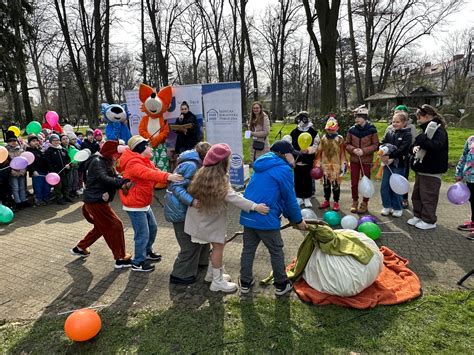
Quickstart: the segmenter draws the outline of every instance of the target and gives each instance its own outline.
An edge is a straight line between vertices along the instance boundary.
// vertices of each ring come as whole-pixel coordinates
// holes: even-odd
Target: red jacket
[[[119,192],[120,200],[124,206],[132,208],[140,208],[145,207],[151,204],[153,197],[153,192],[155,184],[159,183],[166,184],[169,173],[161,171],[155,167],[153,163],[150,159],[132,151],[130,149],[126,149],[120,158],[119,163],[123,178],[129,179],[134,184],[125,195],[121,189]]]
[[[46,129],[53,130],[58,133],[62,134],[63,132],[62,128],[59,124],[59,123],[52,127],[51,126],[48,122],[44,122],[42,125],[42,129]]]

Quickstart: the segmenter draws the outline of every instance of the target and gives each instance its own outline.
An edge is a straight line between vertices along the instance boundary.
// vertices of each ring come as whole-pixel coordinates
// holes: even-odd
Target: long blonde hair
[[[199,210],[207,214],[218,211],[225,207],[225,203],[224,200],[230,188],[228,172],[229,166],[229,156],[227,158],[212,166],[203,166],[196,172],[188,189],[188,193],[198,200],[200,204]]]

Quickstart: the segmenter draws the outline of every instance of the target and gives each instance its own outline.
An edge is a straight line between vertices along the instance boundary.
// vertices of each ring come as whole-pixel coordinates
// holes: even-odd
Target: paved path
[[[163,260],[152,273],[146,274],[114,269],[111,253],[102,239],[91,247],[92,254],[86,259],[71,256],[68,251],[92,227],[82,218],[80,201],[64,206],[53,205],[22,210],[16,214],[14,222],[9,225],[0,225],[0,244],[2,268],[0,275],[0,319],[8,320],[29,319],[91,305],[106,305],[117,311],[145,308],[167,308],[174,303],[200,305],[223,296],[210,292],[203,280],[205,269],[200,274],[201,280],[191,286],[170,286],[168,280],[173,262],[178,250],[171,224],[164,221],[162,207],[154,201],[153,208],[159,224],[156,248],[163,256]],[[443,184],[439,209],[439,227],[433,231],[421,231],[405,224],[411,213],[407,210],[401,219],[380,218],[382,222],[393,221],[382,225],[383,231],[392,233],[382,235],[378,243],[389,247],[410,261],[410,266],[419,276],[425,286],[456,288],[456,281],[474,267],[474,243],[464,238],[467,233],[458,232],[455,227],[468,216],[469,206],[452,206],[445,197],[448,184]],[[241,244],[239,237],[225,249],[225,262],[227,270],[235,280],[238,275]],[[302,237],[300,232],[288,229],[283,232],[287,262],[294,257]],[[267,276],[270,270],[269,257],[265,247],[259,246],[254,268],[257,279]],[[128,217],[120,208],[119,200],[115,200],[113,205],[124,223],[128,251],[133,251],[133,232]],[[231,209],[229,213],[229,235],[241,229],[238,223],[238,211]],[[342,212],[348,212],[350,204],[350,188],[347,182],[342,187]],[[266,294],[273,298],[273,287],[256,286],[254,294]],[[378,216],[380,208],[380,199],[377,195],[370,204],[370,211]],[[472,288],[474,281],[472,277],[465,285]],[[156,192],[162,202],[163,192]],[[319,185],[317,196],[321,195],[321,189]]]

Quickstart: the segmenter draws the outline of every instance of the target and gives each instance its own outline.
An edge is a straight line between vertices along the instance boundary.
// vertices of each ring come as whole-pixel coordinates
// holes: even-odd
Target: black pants
[[[312,181],[310,173],[312,168],[312,165],[296,165],[294,171],[294,181],[296,197],[303,198],[311,198],[312,194]]]
[[[325,175],[323,179],[324,197],[328,202],[331,196],[331,188],[332,186],[333,198],[334,202],[338,202],[340,197],[340,186],[336,180],[331,183]]]
[[[470,191],[470,198],[471,214],[471,221],[473,221],[474,223],[474,183],[469,183],[468,181],[467,185]]]

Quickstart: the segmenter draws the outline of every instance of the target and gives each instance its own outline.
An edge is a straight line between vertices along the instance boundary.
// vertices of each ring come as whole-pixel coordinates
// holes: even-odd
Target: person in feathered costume
[[[139,134],[146,139],[148,139],[152,148],[152,155],[151,159],[154,163],[156,167],[163,171],[169,171],[169,164],[166,147],[164,143],[170,131],[169,127],[162,114],[167,111],[171,104],[172,100],[172,90],[171,86],[164,87],[157,93],[154,89],[147,85],[141,83],[139,90],[139,97],[142,104],[140,110],[146,114],[142,118],[139,125]]]
[[[107,140],[122,140],[126,143],[131,138],[131,134],[127,124],[130,114],[127,108],[127,104],[111,104],[103,103],[101,106],[101,111],[105,120],[107,124],[106,126],[105,133]]]

